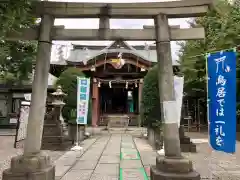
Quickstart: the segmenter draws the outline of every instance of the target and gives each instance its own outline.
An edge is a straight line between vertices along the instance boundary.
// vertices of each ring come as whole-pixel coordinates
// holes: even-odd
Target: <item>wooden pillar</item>
[[[99,110],[99,89],[97,83],[97,81],[94,77],[92,85],[93,94],[92,92],[92,126],[95,127],[97,126],[99,118],[100,118],[99,115],[100,115]]]

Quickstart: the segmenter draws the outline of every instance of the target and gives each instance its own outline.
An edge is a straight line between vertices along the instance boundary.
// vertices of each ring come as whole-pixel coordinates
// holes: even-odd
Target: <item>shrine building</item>
[[[110,117],[117,117],[122,118],[127,117],[131,120],[129,125],[138,125],[138,121],[143,83],[143,79],[147,72],[156,64],[157,60],[156,49],[155,45],[147,47],[143,45],[139,46],[131,46],[126,42],[119,40],[112,43],[108,46],[86,45],[74,45],[72,50],[68,59],[61,58],[57,61],[51,63],[50,73],[58,77],[67,67],[78,67],[86,76],[91,78],[91,87],[92,107],[92,126],[100,125],[104,125],[106,121],[105,120]],[[178,64],[173,61],[173,68],[174,72],[178,72]]]

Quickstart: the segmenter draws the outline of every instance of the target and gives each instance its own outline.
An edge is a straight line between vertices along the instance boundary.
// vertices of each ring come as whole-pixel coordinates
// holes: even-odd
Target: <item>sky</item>
[[[66,29],[97,29],[99,24],[99,23],[98,19],[56,19],[55,21],[55,25],[64,25]],[[154,25],[153,19],[111,19],[110,22],[110,28],[115,29],[142,29],[144,24],[145,25]],[[108,45],[112,42],[110,41],[55,41],[52,43],[57,44],[53,46],[52,58],[52,62],[53,61],[57,59],[57,50],[56,52],[57,45],[62,44],[68,44],[66,45],[75,44],[79,44],[100,45]],[[93,0],[89,1],[85,0],[58,0],[57,1],[68,2],[98,2],[119,3],[126,3],[147,2],[153,2],[170,1],[168,0]],[[187,28],[189,27],[187,21],[191,19],[187,18],[183,18],[181,19],[169,19],[169,24],[172,25],[180,25],[181,28]],[[176,44],[176,42],[171,42],[172,54],[172,59],[175,60],[177,59],[177,53],[179,49],[179,48]],[[131,45],[144,45],[145,43],[149,44],[153,44],[155,42],[137,41],[129,41],[127,42]],[[70,45],[65,47],[69,47],[64,50],[68,51],[69,52],[65,52],[67,57],[69,54]],[[55,1],[57,0],[48,0],[49,1]]]

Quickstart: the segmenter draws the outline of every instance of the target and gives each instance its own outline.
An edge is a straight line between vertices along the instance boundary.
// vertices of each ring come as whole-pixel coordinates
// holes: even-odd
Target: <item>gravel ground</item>
[[[0,136],[0,143],[1,141],[0,150],[0,180],[2,179],[2,174],[3,170],[4,170],[10,167],[10,162],[12,157],[19,155],[21,155],[23,151],[22,149],[16,149],[13,147],[14,143],[14,136]],[[62,151],[43,151],[45,152],[50,156],[53,161],[56,161],[60,156],[64,154],[64,152]]]

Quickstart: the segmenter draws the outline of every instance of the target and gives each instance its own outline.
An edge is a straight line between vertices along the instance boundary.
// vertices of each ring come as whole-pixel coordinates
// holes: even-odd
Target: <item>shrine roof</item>
[[[89,61],[94,59],[98,60],[97,57],[105,54],[106,56],[109,54],[115,54],[116,52],[116,58],[119,53],[125,54],[129,54],[133,56],[138,57],[148,62],[157,62],[156,46],[154,45],[146,46],[148,45],[132,46],[128,44],[128,43],[124,41],[119,40],[114,42],[113,42],[108,46],[102,46],[82,45],[74,45],[73,51],[72,49],[70,55],[67,60],[62,58],[61,58],[54,62],[52,62],[52,64],[61,65],[65,65],[73,63],[79,63],[88,64]],[[176,66],[180,64],[175,60],[173,60],[173,65]]]

